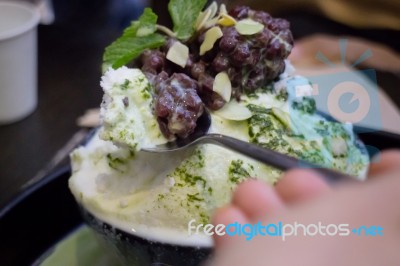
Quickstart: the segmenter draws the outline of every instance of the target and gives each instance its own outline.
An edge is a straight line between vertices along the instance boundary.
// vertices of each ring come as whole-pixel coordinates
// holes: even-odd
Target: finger
[[[282,200],[286,203],[300,202],[308,199],[313,198],[319,195],[330,191],[330,187],[319,174],[311,170],[303,169],[297,169],[286,172],[276,186],[276,190]]]
[[[295,65],[320,65],[324,63],[320,60],[316,60],[316,54],[321,53],[332,62],[339,62],[341,59],[341,51],[338,45],[338,38],[334,36],[318,34],[303,38],[297,41],[292,52],[289,56],[289,60]],[[384,70],[391,72],[398,72],[400,64],[400,57],[398,53],[385,45],[360,38],[350,37],[352,38],[348,38],[347,47],[347,53],[346,62],[353,62],[359,58],[365,50],[371,50],[374,57],[366,58],[362,63],[362,65]]]
[[[372,177],[380,175],[398,168],[400,168],[400,151],[398,150],[389,150],[381,153],[377,156],[374,157],[370,165],[369,172],[369,176]]]
[[[299,61],[305,56],[306,52],[304,50],[302,45],[295,45],[292,50],[289,56],[289,60],[292,62],[297,62]]]
[[[233,196],[232,204],[241,210],[249,219],[249,220],[254,221],[261,217],[264,217],[275,211],[284,207],[283,203],[274,189],[270,186],[261,181],[251,179],[253,180],[248,180],[240,184],[236,189]]]
[[[214,226],[221,224],[228,225],[236,222],[240,224],[244,224],[249,223],[249,221],[245,214],[239,209],[235,206],[231,205],[227,205],[227,206],[217,209],[213,216],[212,222]],[[232,243],[236,243],[239,241],[241,241],[239,236],[230,236],[226,234],[220,236],[214,233],[213,237],[216,248],[219,249]]]
[[[294,65],[300,66],[317,65],[323,64],[315,57],[317,53],[321,53],[332,60],[335,60],[340,57],[339,49],[337,47],[337,39],[331,36],[327,35],[316,34],[308,37],[303,38],[297,41],[291,53],[288,58]]]

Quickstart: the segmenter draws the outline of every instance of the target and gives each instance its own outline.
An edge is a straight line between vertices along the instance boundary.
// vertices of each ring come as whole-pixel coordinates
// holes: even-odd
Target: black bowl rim
[[[0,220],[4,217],[15,207],[40,188],[44,186],[53,180],[69,172],[71,172],[71,168],[70,165],[66,165],[56,169],[47,175],[43,178],[17,193],[17,194],[8,201],[5,204],[0,210]]]
[[[10,211],[21,202],[28,197],[37,190],[47,184],[51,181],[64,174],[72,171],[71,166],[68,160],[68,164],[55,168],[42,178],[19,191],[17,191],[15,195],[10,199],[6,201],[4,205],[0,206],[0,221]],[[89,131],[81,142],[77,144],[74,148],[86,145],[92,138],[98,129],[99,128],[94,128]]]

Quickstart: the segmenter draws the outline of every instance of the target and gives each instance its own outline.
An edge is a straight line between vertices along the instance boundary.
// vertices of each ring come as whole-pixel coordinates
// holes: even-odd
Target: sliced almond
[[[222,13],[220,16],[222,17],[218,20],[218,24],[219,24],[226,27],[232,26],[236,24],[237,23],[235,19],[229,15],[227,14]]]
[[[273,113],[285,127],[290,128],[291,126],[291,119],[290,114],[278,108],[272,107],[272,111]]]
[[[197,18],[195,25],[195,29],[198,31],[202,30],[201,29],[210,27],[210,20],[212,20],[215,16],[218,10],[218,6],[216,2],[215,1],[211,3],[204,11],[200,12],[199,16]],[[215,23],[211,25],[211,26],[215,25]]]
[[[172,62],[182,67],[183,68],[185,67],[189,57],[189,48],[185,45],[178,41],[176,41],[170,48],[167,53],[166,58]]]
[[[220,7],[219,13],[220,15],[224,14],[228,14],[227,9],[225,4],[221,4]]]
[[[205,22],[204,27],[205,28],[210,28],[214,26],[218,23],[219,17],[219,16],[212,18]]]
[[[221,109],[214,112],[214,113],[222,118],[229,120],[237,121],[241,121],[249,119],[252,115],[251,111],[246,107],[240,104],[235,100],[233,100],[225,104]]]
[[[227,102],[229,102],[231,97],[232,89],[230,80],[228,74],[225,72],[219,72],[215,77],[213,85],[213,91],[217,93]]]
[[[221,30],[218,26],[216,26],[211,28],[205,33],[205,37],[203,42],[200,47],[200,55],[203,55],[208,51],[212,49],[216,41],[223,36],[223,34]]]
[[[204,10],[209,10],[211,11],[210,18],[212,18],[217,14],[218,8],[218,3],[217,5],[216,1],[214,1]]]
[[[239,21],[238,21],[235,26],[235,27],[239,34],[244,35],[252,35],[260,32],[264,29],[264,25],[251,19],[244,19]]]
[[[207,10],[207,11],[200,12],[200,13],[196,21],[195,27],[197,31],[201,30],[204,26],[204,25],[209,19],[211,14],[211,10]]]

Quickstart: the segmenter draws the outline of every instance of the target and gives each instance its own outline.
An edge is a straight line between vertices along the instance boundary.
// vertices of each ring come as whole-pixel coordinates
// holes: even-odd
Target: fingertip
[[[283,177],[279,180],[276,186],[276,190],[284,202],[290,203],[302,201],[309,199],[321,194],[328,192],[330,188],[323,178],[317,173],[311,170],[305,169],[294,169],[296,170],[291,170],[285,173]]]
[[[240,209],[235,206],[231,204],[219,208],[215,211],[213,216],[212,221],[215,224],[227,224],[238,221],[239,222],[248,220],[246,216]]]
[[[216,210],[213,216],[212,221],[213,225],[216,226],[220,224],[226,225],[237,222],[243,224],[250,222],[246,216],[240,209],[233,205],[227,205]],[[231,243],[238,241],[237,236],[220,235],[214,234],[213,237],[215,245],[218,248],[229,245]]]
[[[292,49],[290,54],[288,58],[291,62],[296,62],[300,60],[302,58],[303,54],[303,53],[301,45],[294,45],[293,49]]]
[[[400,168],[400,151],[398,150],[387,150],[375,156],[372,160],[370,164],[369,171],[369,176],[372,177],[379,175],[384,174],[384,173],[394,169]]]
[[[279,209],[283,208],[283,203],[276,192],[273,187],[259,180],[250,179],[238,185],[233,195],[232,203],[242,211],[251,220],[255,220]]]

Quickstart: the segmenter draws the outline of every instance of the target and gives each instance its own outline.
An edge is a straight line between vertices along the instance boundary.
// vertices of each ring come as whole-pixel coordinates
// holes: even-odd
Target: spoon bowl
[[[280,153],[273,150],[240,140],[226,135],[209,133],[208,132],[211,125],[211,116],[206,109],[203,114],[199,117],[195,131],[186,138],[178,138],[172,141],[150,148],[142,148],[143,151],[150,152],[155,152],[159,153],[164,152],[172,152],[185,149],[192,146],[202,144],[212,144],[219,145],[237,152],[283,171],[286,171],[295,168],[311,168],[319,173],[329,182],[335,182],[341,180],[358,180],[354,177],[328,168],[324,168],[318,165]]]

